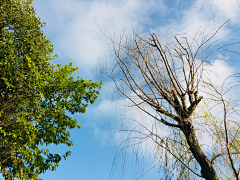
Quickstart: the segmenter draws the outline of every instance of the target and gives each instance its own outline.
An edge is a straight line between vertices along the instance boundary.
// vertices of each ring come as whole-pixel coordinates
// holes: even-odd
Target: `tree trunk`
[[[193,125],[189,122],[187,122],[182,126],[182,130],[186,138],[187,142],[194,157],[197,161],[201,167],[201,173],[204,179],[205,178],[207,180],[219,180],[219,179],[212,165],[200,147],[199,143],[196,137],[195,132]]]

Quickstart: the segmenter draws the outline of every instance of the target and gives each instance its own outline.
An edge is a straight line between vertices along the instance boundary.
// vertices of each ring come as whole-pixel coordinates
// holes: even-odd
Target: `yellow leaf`
[[[40,98],[42,99],[44,96],[40,91]]]

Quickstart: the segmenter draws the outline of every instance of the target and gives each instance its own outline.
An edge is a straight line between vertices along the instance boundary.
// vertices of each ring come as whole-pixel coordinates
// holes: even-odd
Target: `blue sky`
[[[85,114],[77,114],[73,116],[82,126],[81,130],[75,129],[70,131],[71,139],[75,145],[71,148],[61,145],[47,147],[54,153],[58,153],[62,154],[67,150],[72,151],[72,155],[65,160],[62,160],[56,171],[49,171],[39,177],[45,180],[106,180],[110,179],[114,180],[161,179],[162,175],[158,173],[158,166],[154,166],[154,152],[149,151],[146,147],[142,146],[138,149],[129,148],[127,151],[119,149],[121,143],[125,136],[118,132],[121,127],[121,123],[120,119],[134,113],[128,110],[123,106],[126,101],[122,98],[117,99],[117,103],[114,99],[116,92],[111,81],[99,73],[98,68],[100,64],[105,64],[107,59],[108,63],[112,61],[112,55],[113,51],[111,43],[103,34],[110,36],[117,36],[123,31],[130,36],[133,30],[140,33],[146,32],[150,30],[157,33],[170,33],[186,32],[193,36],[199,27],[206,28],[207,33],[230,18],[232,18],[228,26],[220,33],[220,37],[232,31],[231,27],[239,27],[240,23],[240,0],[234,0],[229,1],[221,0],[120,0],[35,0],[36,13],[46,24],[43,30],[54,46],[54,53],[59,55],[54,63],[64,63],[73,62],[74,67],[79,67],[79,71],[75,75],[87,79],[98,80],[103,79],[103,88],[97,101],[94,105],[90,105]],[[141,158],[136,159],[136,151]],[[235,34],[230,37],[235,39]],[[214,21],[212,13],[215,15]]]

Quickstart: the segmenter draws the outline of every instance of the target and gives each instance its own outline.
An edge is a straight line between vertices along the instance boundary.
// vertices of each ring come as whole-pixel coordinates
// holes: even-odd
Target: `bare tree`
[[[227,79],[223,79],[221,83],[216,82],[213,76],[219,76],[213,70],[215,66],[212,59],[216,57],[220,50],[225,50],[229,46],[237,43],[233,43],[213,49],[214,45],[218,43],[221,39],[216,40],[215,36],[222,26],[213,33],[203,37],[203,33],[199,33],[193,38],[184,34],[176,35],[170,38],[165,43],[163,37],[157,34],[151,32],[143,37],[135,33],[133,37],[129,38],[121,35],[119,40],[111,39],[114,47],[116,63],[111,72],[107,72],[114,82],[119,92],[132,102],[132,104],[150,117],[156,121],[156,128],[152,129],[141,123],[142,129],[137,131],[139,135],[149,139],[157,145],[157,149],[155,153],[165,157],[160,159],[161,163],[166,163],[165,168],[166,176],[171,172],[175,174],[174,176],[179,179],[188,179],[203,178],[207,180],[232,179],[239,180],[240,162],[240,129],[238,97],[238,92],[237,73],[228,77]],[[170,132],[166,135],[156,130],[161,128]],[[135,129],[129,129],[132,133]],[[172,167],[172,171],[168,169]]]

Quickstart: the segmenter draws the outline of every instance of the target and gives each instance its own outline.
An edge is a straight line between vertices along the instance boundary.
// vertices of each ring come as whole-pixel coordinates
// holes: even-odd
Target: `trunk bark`
[[[201,173],[204,179],[205,178],[207,180],[219,180],[219,179],[212,165],[200,147],[199,143],[196,137],[195,132],[193,125],[189,122],[187,122],[182,126],[182,130],[186,138],[188,144],[192,153],[193,153],[194,157],[197,161],[201,167]]]

